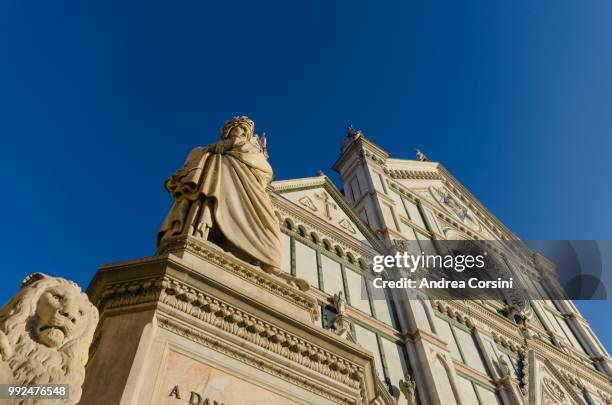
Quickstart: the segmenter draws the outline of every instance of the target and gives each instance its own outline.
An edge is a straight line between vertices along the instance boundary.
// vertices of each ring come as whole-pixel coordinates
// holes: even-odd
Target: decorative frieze
[[[454,319],[458,322],[467,326],[471,331],[475,325],[471,319],[460,311],[448,305],[448,301],[432,300],[431,303],[433,309],[447,316],[452,319]]]
[[[545,376],[542,380],[543,391],[542,398],[544,404],[549,404],[566,403],[566,397],[565,393],[559,385],[555,381]]]
[[[244,279],[258,286],[263,288],[269,292],[307,310],[311,315],[312,320],[315,321],[319,318],[319,309],[315,300],[288,284],[280,282],[264,273],[262,270],[238,260],[206,244],[192,238],[186,237],[178,237],[169,239],[166,243],[161,245],[158,254],[165,254],[175,252],[187,251]]]
[[[612,395],[610,395],[600,390],[597,391],[597,392],[599,396],[604,402],[607,405],[612,405]]]
[[[158,324],[161,328],[171,332],[209,348],[241,361],[262,371],[280,378],[329,400],[341,404],[355,404],[356,402],[325,387],[312,381],[302,377],[293,371],[277,366],[270,362],[263,361],[257,356],[241,348],[237,348],[213,336],[195,330],[191,327],[184,326],[169,318],[161,317]]]
[[[365,399],[365,372],[363,367],[342,358],[325,349],[235,307],[200,290],[167,276],[155,278],[111,284],[105,290],[98,301],[98,306],[104,311],[156,302],[161,303],[268,351],[323,375],[349,387],[360,390]],[[254,356],[244,349],[233,352],[219,339],[209,338],[192,325],[186,328],[182,327],[165,314],[162,307],[158,314],[161,326],[212,348],[245,360],[249,364],[260,367],[267,367],[266,371],[276,375],[283,372],[271,370],[272,365],[253,360]],[[319,394],[321,389],[317,384],[311,384],[310,390]],[[346,398],[330,398],[336,402],[350,404]],[[302,384],[306,389],[308,384],[303,381]],[[294,379],[298,378],[295,373],[291,373]]]
[[[509,339],[506,337],[493,331],[491,335],[495,343],[496,343],[512,352],[517,354],[524,357],[526,348],[520,343],[513,339]]]
[[[442,180],[442,177],[437,172],[433,171],[423,171],[413,170],[393,169],[385,168],[384,171],[387,174],[393,179],[400,180],[404,179],[427,180]]]
[[[340,259],[348,260],[349,254],[353,261],[356,264],[363,262],[366,263],[372,261],[369,258],[373,257],[378,252],[368,249],[366,245],[357,243],[358,241],[343,237],[337,234],[332,234],[330,227],[320,226],[315,224],[310,220],[294,213],[279,205],[277,208],[281,219],[284,223],[289,218],[293,229],[297,231],[304,229],[300,232],[304,236],[318,241],[333,240],[334,244],[330,244],[328,251],[344,252]],[[314,234],[314,238],[309,236]]]
[[[385,159],[384,159],[378,155],[366,149],[360,151],[360,156],[361,158],[369,160],[373,162],[379,166],[384,167],[386,163]]]

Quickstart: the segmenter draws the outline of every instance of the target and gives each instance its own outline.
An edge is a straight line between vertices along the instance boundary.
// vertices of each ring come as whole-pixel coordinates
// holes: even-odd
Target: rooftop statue
[[[191,151],[184,165],[165,182],[165,187],[174,199],[174,204],[159,230],[157,240],[158,246],[174,235],[188,235],[212,242],[241,259],[259,266],[265,271],[280,277],[303,290],[309,289],[308,283],[281,271],[281,251],[280,226],[274,212],[267,188],[274,175],[267,159],[265,136],[260,139],[254,133],[254,122],[242,115],[226,121],[220,131],[221,140],[205,147],[197,147]]]
[[[429,160],[421,150],[417,149],[415,149],[416,155],[418,161],[423,161],[421,162],[429,161]]]

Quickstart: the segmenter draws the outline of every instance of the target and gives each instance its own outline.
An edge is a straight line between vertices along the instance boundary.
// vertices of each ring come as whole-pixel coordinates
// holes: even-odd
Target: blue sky
[[[0,164],[4,188],[0,209],[5,214],[1,236],[4,270],[0,301],[5,302],[25,275],[35,270],[71,278],[85,287],[100,264],[153,254],[155,233],[171,203],[161,183],[180,164],[191,147],[215,141],[222,120],[238,114],[248,114],[268,136],[271,162],[279,179],[308,176],[321,169],[330,175],[346,125],[351,123],[396,157],[413,158],[413,148],[420,147],[431,159],[441,162],[483,203],[522,239],[610,239],[612,115],[612,24],[612,3],[604,1],[524,1],[502,2],[479,1],[301,2],[99,2],[44,2],[10,1],[0,4],[0,132],[3,142]],[[609,301],[579,305],[607,347],[611,347],[612,331],[606,320],[612,306]]]

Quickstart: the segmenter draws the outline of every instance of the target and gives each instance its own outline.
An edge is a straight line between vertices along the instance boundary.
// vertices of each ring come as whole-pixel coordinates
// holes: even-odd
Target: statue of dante
[[[158,245],[171,236],[188,234],[215,243],[243,260],[261,266],[264,271],[275,274],[291,283],[297,284],[300,289],[308,289],[308,283],[293,277],[280,270],[281,254],[280,227],[273,210],[270,198],[266,189],[273,177],[272,169],[267,160],[265,145],[254,133],[254,123],[248,117],[242,116],[226,121],[220,131],[222,140],[205,147],[198,147],[192,150],[183,166],[165,182],[165,187],[175,200],[173,206],[160,228],[157,240]]]

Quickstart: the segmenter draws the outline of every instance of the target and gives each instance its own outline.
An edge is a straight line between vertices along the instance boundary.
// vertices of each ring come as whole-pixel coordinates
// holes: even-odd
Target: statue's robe
[[[2,360],[2,355],[0,355],[0,384],[15,384],[16,382],[14,376],[10,367],[7,362],[3,359]],[[4,404],[3,403],[0,399],[0,405]],[[9,404],[9,401],[5,402]]]
[[[241,141],[232,145],[221,154],[211,153],[205,148],[199,147],[192,150],[183,166],[165,182],[165,187],[176,200],[158,232],[158,244],[166,237],[178,234],[184,234],[199,227],[197,222],[207,220],[193,211],[201,210],[204,200],[212,199],[212,215],[213,227],[218,227],[223,237],[241,252],[265,265],[280,268],[281,254],[280,228],[266,188],[272,180],[272,169],[256,139],[252,137],[250,141]]]

